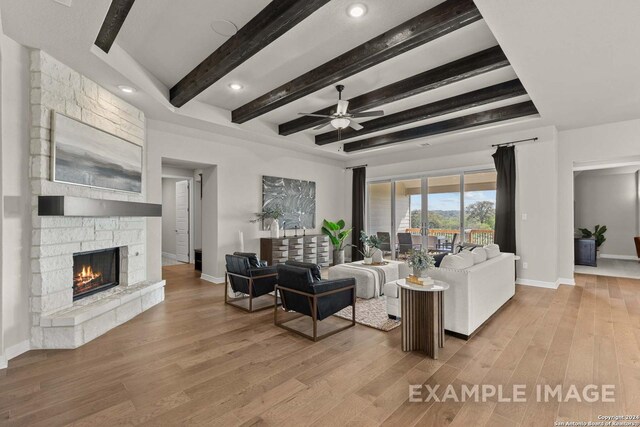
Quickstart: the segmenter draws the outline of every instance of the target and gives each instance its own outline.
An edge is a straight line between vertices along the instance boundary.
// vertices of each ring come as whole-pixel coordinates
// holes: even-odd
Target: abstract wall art
[[[142,147],[94,127],[58,113],[53,113],[52,144],[51,168],[53,181],[138,193],[142,192]]]
[[[279,219],[279,224],[281,228],[290,229],[314,229],[316,224],[315,218],[316,204],[316,183],[312,181],[308,181],[268,176],[263,176],[263,210],[268,209],[277,209],[281,210],[283,214]]]

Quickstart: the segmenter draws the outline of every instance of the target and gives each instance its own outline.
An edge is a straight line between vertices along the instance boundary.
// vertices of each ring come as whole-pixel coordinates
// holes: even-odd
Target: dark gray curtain
[[[361,251],[363,250],[363,246],[360,240],[360,233],[364,230],[365,216],[365,204],[366,182],[366,168],[364,167],[353,168],[352,203],[352,225],[353,229],[352,234],[352,242]],[[352,248],[352,261],[363,260],[361,253]]]
[[[494,241],[499,245],[502,252],[516,253],[516,208],[515,204],[516,190],[516,167],[515,150],[513,146],[508,147],[499,147],[493,155],[497,176],[495,234]]]

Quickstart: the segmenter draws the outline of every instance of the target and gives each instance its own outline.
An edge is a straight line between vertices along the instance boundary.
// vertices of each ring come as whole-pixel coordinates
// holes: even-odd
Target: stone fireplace
[[[146,270],[146,218],[142,216],[112,216],[78,215],[40,216],[38,210],[40,196],[54,196],[75,197],[95,201],[110,201],[144,203],[146,199],[146,185],[143,173],[142,190],[140,194],[67,184],[51,180],[51,119],[53,112],[58,112],[125,139],[145,148],[145,118],[142,112],[40,50],[32,50],[31,55],[31,119],[30,172],[32,195],[32,225],[30,303],[31,325],[31,348],[58,349],[78,347],[129,320],[164,300],[164,281],[148,281]]]

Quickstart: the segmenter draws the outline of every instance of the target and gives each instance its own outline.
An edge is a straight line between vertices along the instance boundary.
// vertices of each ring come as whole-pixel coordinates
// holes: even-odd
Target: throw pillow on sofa
[[[467,259],[467,263],[471,262],[471,266],[475,264],[475,260],[474,256],[470,251],[466,250],[462,251],[461,251],[457,254],[459,255],[466,259]]]
[[[500,255],[500,249],[498,245],[496,244],[491,244],[484,246],[484,248],[487,253],[487,259],[491,259]]]
[[[434,267],[440,267],[442,261],[447,254],[448,256],[448,253],[444,252],[443,253],[437,254],[433,256],[435,263]]]
[[[468,268],[473,266],[473,257],[468,257],[462,256],[459,254],[455,255],[451,254],[447,254],[443,259],[440,265],[440,268],[446,268],[459,270]]]
[[[477,247],[471,250],[471,252],[474,257],[474,264],[478,264],[483,262],[487,260],[487,253],[485,249],[481,247]]]

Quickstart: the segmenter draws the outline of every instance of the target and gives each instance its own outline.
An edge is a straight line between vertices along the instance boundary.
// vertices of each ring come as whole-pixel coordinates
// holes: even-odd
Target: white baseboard
[[[5,369],[8,365],[8,361],[30,350],[31,348],[29,340],[25,340],[5,349],[5,354],[0,356],[0,369]]]
[[[162,257],[170,259],[175,260],[177,259],[177,255],[175,254],[164,252],[162,252]]]
[[[575,286],[575,279],[573,278],[560,278],[557,280],[559,284],[574,286]]]
[[[626,260],[630,260],[637,261],[640,259],[636,256],[624,255],[603,254],[602,255],[601,253],[600,258],[611,259]]]
[[[5,354],[8,361],[32,349],[29,340],[25,340],[5,349]]]
[[[541,281],[529,279],[519,278],[516,279],[516,284],[537,287],[553,289],[557,289],[559,285],[559,281],[553,282]]]
[[[219,284],[224,283],[224,277],[216,277],[209,275],[205,274],[201,274],[200,278],[203,280],[216,284]]]

